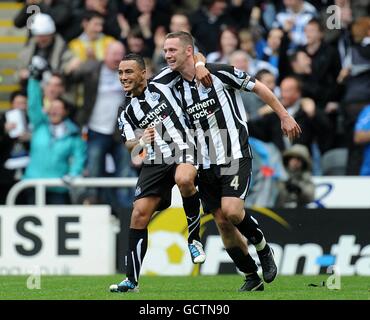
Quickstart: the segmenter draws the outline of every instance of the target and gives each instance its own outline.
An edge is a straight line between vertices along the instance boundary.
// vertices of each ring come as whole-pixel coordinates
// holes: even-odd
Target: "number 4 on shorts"
[[[234,176],[233,180],[231,181],[230,186],[234,188],[234,190],[238,190],[239,184],[239,176]]]

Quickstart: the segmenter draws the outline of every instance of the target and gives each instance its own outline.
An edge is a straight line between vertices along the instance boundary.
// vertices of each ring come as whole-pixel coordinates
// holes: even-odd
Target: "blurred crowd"
[[[270,88],[278,97],[303,130],[301,137],[295,141],[290,141],[281,133],[279,117],[253,93],[241,93],[248,116],[255,171],[249,204],[288,206],[304,205],[313,200],[314,192],[311,175],[370,175],[370,0],[159,0],[24,0],[24,6],[14,19],[15,28],[28,28],[28,40],[21,52],[15,81],[22,89],[10,95],[12,116],[6,111],[0,119],[0,171],[1,181],[0,204],[4,202],[8,190],[18,179],[39,178],[63,178],[67,182],[77,176],[96,177],[136,177],[139,169],[123,146],[116,128],[116,116],[118,108],[125,100],[117,74],[118,63],[126,53],[137,53],[145,57],[149,78],[166,65],[162,48],[166,33],[183,30],[191,32],[195,40],[196,50],[204,54],[208,62],[230,64],[254,76]],[[131,206],[133,190],[125,188],[112,190],[88,188],[71,193],[70,187],[48,189],[47,203],[110,203],[118,207]],[[11,120],[24,123],[24,129],[17,133]],[[20,201],[32,204],[33,195],[27,192]],[[41,13],[37,14],[29,8],[36,5]],[[267,184],[276,191],[271,194]]]

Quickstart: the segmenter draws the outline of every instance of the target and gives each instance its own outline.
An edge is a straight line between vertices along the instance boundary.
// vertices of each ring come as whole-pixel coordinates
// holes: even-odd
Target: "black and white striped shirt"
[[[244,157],[252,157],[248,141],[247,115],[240,94],[239,90],[250,91],[255,87],[255,79],[244,72],[228,65],[216,64],[207,64],[206,66],[212,75],[213,83],[210,88],[205,88],[203,85],[197,86],[195,80],[191,81],[187,81],[180,76],[178,72],[171,71],[170,69],[165,69],[153,80],[162,83],[167,83],[185,110],[191,127],[195,132],[196,142],[197,148],[201,149],[201,159],[198,154],[198,161],[204,168],[208,168],[212,164],[220,165],[228,163],[233,159],[238,159]]]
[[[145,129],[151,127],[155,127],[155,137],[153,143],[147,146],[147,160],[155,160],[155,163],[163,163],[163,159],[172,157],[176,162],[176,156],[184,154],[184,149],[188,155],[194,154],[194,148],[195,142],[186,123],[185,117],[182,109],[177,102],[168,86],[158,83],[150,83],[141,95],[136,97],[127,96],[125,104],[120,107],[118,114],[118,121],[119,129],[123,138],[124,142],[139,138]]]

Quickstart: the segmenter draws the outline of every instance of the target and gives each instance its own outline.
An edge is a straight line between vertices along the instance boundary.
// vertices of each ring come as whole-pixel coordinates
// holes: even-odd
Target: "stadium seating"
[[[322,155],[321,160],[321,164],[322,174],[325,175],[332,176],[345,175],[346,171],[346,167],[348,156],[348,149],[344,148],[337,148],[328,151]]]
[[[13,19],[24,4],[13,1],[15,2],[0,2],[0,110],[4,110],[9,108],[9,103],[8,101],[10,93],[18,89],[19,87],[14,80],[14,76],[17,64],[17,60],[18,54],[17,54],[24,45],[27,39],[27,29],[18,29],[13,26]]]

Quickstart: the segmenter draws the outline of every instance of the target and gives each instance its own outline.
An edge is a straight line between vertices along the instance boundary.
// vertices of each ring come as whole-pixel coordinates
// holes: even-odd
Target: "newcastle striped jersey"
[[[155,127],[155,137],[153,143],[147,146],[147,160],[158,160],[158,163],[162,163],[163,158],[168,158],[172,157],[178,160],[175,156],[182,156],[185,150],[191,154],[194,152],[194,140],[187,127],[183,111],[175,99],[170,89],[165,85],[158,83],[149,83],[147,87],[141,95],[136,97],[127,96],[124,105],[120,107],[118,114],[118,121],[119,129],[123,138],[124,142],[141,137],[143,132],[146,128]]]
[[[244,157],[252,157],[248,141],[248,133],[246,112],[241,98],[239,90],[250,91],[254,88],[255,83],[255,79],[244,72],[228,65],[216,64],[207,64],[206,67],[211,72],[213,83],[211,87],[207,88],[202,85],[197,86],[195,80],[189,81],[182,78],[178,72],[171,71],[169,68],[163,70],[154,80],[161,83],[167,83],[186,112],[191,127],[195,132],[197,149],[201,149],[201,159],[198,154],[198,161],[202,164],[204,168],[208,168],[210,164],[214,164],[218,165],[228,163],[233,159],[238,159]]]

